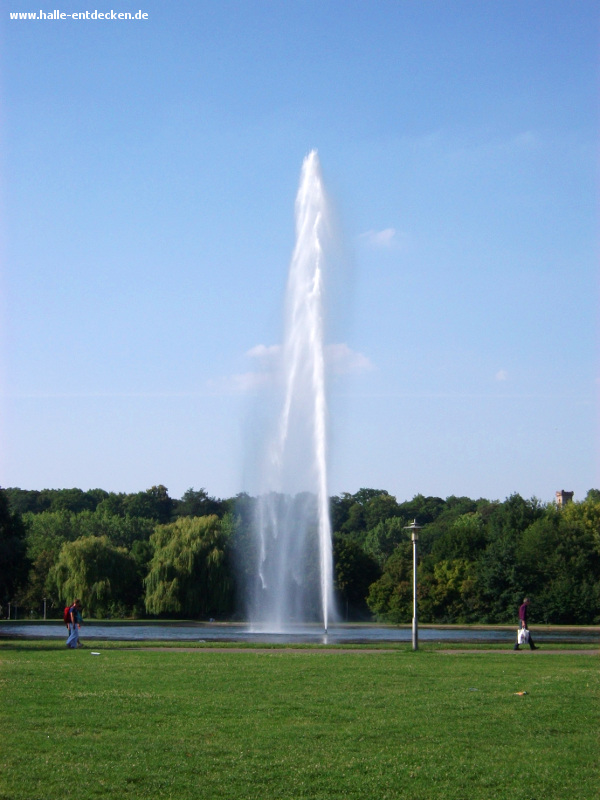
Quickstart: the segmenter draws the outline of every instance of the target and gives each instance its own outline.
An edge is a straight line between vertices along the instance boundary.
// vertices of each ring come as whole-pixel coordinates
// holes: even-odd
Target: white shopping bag
[[[527,644],[529,641],[529,633],[528,629],[524,628],[520,628],[518,634],[518,643],[519,645],[523,644]]]

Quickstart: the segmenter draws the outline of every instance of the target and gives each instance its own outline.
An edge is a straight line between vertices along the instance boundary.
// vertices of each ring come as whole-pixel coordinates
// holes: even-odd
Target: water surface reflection
[[[84,625],[81,632],[82,639],[125,641],[157,641],[286,644],[375,644],[411,642],[411,626],[349,625],[338,625],[330,628],[327,633],[317,626],[298,626],[285,633],[274,633],[254,630],[243,624],[143,622],[91,622]],[[456,627],[439,627],[419,626],[419,640],[433,642],[512,643],[516,636],[516,628]],[[60,639],[66,637],[65,626],[58,622],[6,622],[0,622],[0,636],[15,636],[33,639]],[[600,628],[555,628],[547,629],[534,627],[536,642],[597,643],[600,637]]]

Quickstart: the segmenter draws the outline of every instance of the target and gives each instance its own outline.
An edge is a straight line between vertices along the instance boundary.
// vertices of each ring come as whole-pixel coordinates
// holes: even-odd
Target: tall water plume
[[[313,150],[304,160],[295,206],[296,222],[296,243],[289,269],[285,305],[285,324],[280,377],[280,407],[276,426],[267,445],[262,493],[259,498],[255,523],[257,578],[250,599],[250,619],[253,624],[265,630],[282,631],[299,622],[321,621],[326,631],[333,613],[333,577],[331,527],[328,502],[326,372],[324,337],[324,278],[326,243],[329,235],[329,212],[317,153]]]

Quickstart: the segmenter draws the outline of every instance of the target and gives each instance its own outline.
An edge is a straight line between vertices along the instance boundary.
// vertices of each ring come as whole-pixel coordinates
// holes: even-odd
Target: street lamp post
[[[411,531],[411,538],[413,546],[413,608],[412,631],[412,647],[413,651],[418,650],[418,615],[417,592],[417,570],[418,548],[418,531],[423,527],[418,525],[416,519],[409,525],[404,528]]]

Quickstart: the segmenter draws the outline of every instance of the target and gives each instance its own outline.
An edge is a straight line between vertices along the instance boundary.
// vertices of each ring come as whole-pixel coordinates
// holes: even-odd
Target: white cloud
[[[262,363],[269,364],[277,361],[281,352],[281,345],[275,345],[267,346],[260,344],[250,349],[246,354],[248,357],[259,359]]]
[[[388,228],[378,231],[372,229],[360,235],[360,238],[373,247],[380,248],[390,248],[397,242],[396,235],[396,229],[392,228]]]
[[[501,382],[509,380],[508,379],[508,373],[506,370],[502,369],[496,373],[495,378],[496,380]]]
[[[252,393],[263,388],[269,382],[270,378],[269,373],[259,372],[245,372],[247,373],[236,374],[231,377],[231,386],[235,393],[242,394]]]
[[[372,362],[360,352],[352,350],[347,344],[342,343],[328,345],[326,348],[326,357],[328,365],[335,374],[342,374],[355,373],[367,371],[374,369]]]
[[[230,394],[251,394],[272,385],[276,379],[280,364],[282,349],[281,345],[274,345],[268,346],[261,344],[255,346],[246,352],[246,356],[256,361],[258,368],[246,372],[214,379],[208,382],[208,387],[211,392]],[[373,365],[369,359],[361,353],[351,349],[346,343],[338,343],[325,346],[325,357],[328,370],[335,375],[356,374],[374,369]]]
[[[325,345],[325,356],[328,367],[336,374],[354,373],[373,369],[373,366],[367,357],[357,351],[352,350],[345,342]],[[263,371],[273,371],[279,367],[282,353],[281,345],[266,346],[261,344],[253,347],[245,355],[258,361]]]
[[[210,392],[217,395],[242,395],[251,394],[260,390],[270,382],[272,376],[267,372],[252,372],[248,372],[230,375],[208,380],[207,387]]]

